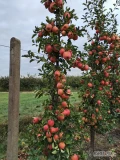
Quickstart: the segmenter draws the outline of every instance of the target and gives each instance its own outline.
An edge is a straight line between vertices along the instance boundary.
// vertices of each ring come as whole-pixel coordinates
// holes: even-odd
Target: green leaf
[[[34,59],[32,59],[31,58],[30,63],[34,61]]]
[[[32,35],[32,38],[34,38],[37,34],[36,33]]]
[[[61,153],[64,153],[66,151],[62,150],[61,149]]]
[[[39,43],[38,52],[39,54],[41,47],[41,43]]]
[[[57,151],[55,149],[53,152],[52,150],[52,154],[57,154]]]
[[[66,148],[66,150],[69,156],[70,153],[68,148]]]
[[[54,148],[55,147],[53,142],[52,144],[52,148]]]
[[[52,75],[53,73],[53,69],[52,71],[47,75]]]

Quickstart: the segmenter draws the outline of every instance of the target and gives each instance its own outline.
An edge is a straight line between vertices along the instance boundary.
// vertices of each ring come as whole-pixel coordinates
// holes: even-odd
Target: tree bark
[[[88,160],[94,160],[94,149],[95,145],[94,147],[95,137],[95,133],[94,126],[90,126],[90,146],[89,153]]]

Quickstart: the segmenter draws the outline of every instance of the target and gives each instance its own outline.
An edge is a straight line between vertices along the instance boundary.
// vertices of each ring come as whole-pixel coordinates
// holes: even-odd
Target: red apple
[[[51,133],[55,133],[58,132],[59,128],[57,127],[58,128],[52,127],[51,126],[50,131]]]
[[[99,100],[97,100],[97,104],[100,105],[101,105],[101,101]]]
[[[50,127],[54,126],[54,120],[50,119],[49,121],[48,119],[48,124]]]
[[[91,45],[94,45],[96,43],[93,41],[92,40]]]
[[[52,29],[53,33],[57,34],[59,31],[58,27],[54,26],[53,27]]]
[[[50,6],[51,2],[52,1],[47,0],[44,4],[46,9]]]
[[[62,113],[57,116],[57,117],[59,121],[63,121],[65,118],[64,113],[63,115]]]
[[[60,89],[64,88],[63,87],[63,84],[60,82],[57,83],[57,88]]]
[[[70,110],[69,109],[65,109],[62,113],[63,114],[66,116],[69,116],[70,114]]]
[[[61,95],[65,92],[63,92],[63,89],[58,89],[58,93],[57,91],[58,95],[62,96]]]
[[[63,53],[63,57],[65,60],[69,60],[71,57],[72,56],[70,51],[66,51]]]
[[[50,24],[46,24],[46,28],[45,26],[46,31],[51,32],[52,31],[52,27],[54,27]]]
[[[74,37],[73,32],[69,31],[68,33],[68,37],[69,39],[73,39],[73,35]]]
[[[85,110],[83,110],[84,113],[88,113],[87,112],[86,108]]]
[[[33,117],[33,123],[35,124],[39,123],[40,119],[39,117]]]
[[[52,110],[53,108],[52,104],[51,106],[50,104],[48,107],[49,110]]]
[[[101,85],[105,85],[105,81],[103,79],[100,83]]]
[[[93,87],[93,84],[89,82],[88,85],[88,87],[91,87],[89,88]]]
[[[67,89],[66,93],[67,95],[71,95],[71,90],[69,89]]]
[[[91,55],[94,53],[91,51],[89,51],[88,54]]]
[[[56,70],[54,74],[54,76],[55,76],[59,77],[60,75],[60,71],[58,70]]]
[[[43,37],[43,32],[41,30],[38,34],[38,37]]]
[[[103,55],[103,52],[98,52],[98,55],[101,55],[99,56]]]
[[[83,64],[80,62],[78,62],[77,65],[78,68],[81,69],[83,68]]]
[[[47,148],[50,150],[54,149],[52,148],[52,144],[48,144]]]
[[[64,101],[60,104],[63,105],[61,106],[65,108],[69,106],[68,105],[66,101]]]
[[[55,141],[59,140],[59,137],[56,133],[53,137],[53,138]]]
[[[63,0],[55,0],[56,4],[58,7],[62,7],[63,5]]]
[[[99,90],[102,91],[104,89],[101,87],[99,87]]]
[[[76,154],[75,154],[71,156],[71,160],[79,160],[79,156]]]
[[[62,57],[63,55],[63,54],[65,51],[64,47],[63,49],[62,47],[59,52]]]
[[[70,18],[71,17],[69,12],[65,12],[64,15],[65,18]]]
[[[64,24],[62,28],[61,29],[62,31],[66,31],[69,27],[69,24]]]
[[[41,134],[37,134],[37,137],[41,137]]]
[[[53,49],[53,47],[49,44],[45,46],[45,50],[48,54],[52,53]]]
[[[50,57],[50,61],[53,63],[54,63],[58,60],[57,59],[55,56],[51,56],[53,57]]]
[[[63,136],[63,132],[60,132],[59,134],[59,138],[62,138]]]
[[[116,110],[117,113],[120,113],[120,109],[118,107]]]
[[[46,137],[49,138],[53,135],[49,132],[46,132]]]
[[[58,144],[59,148],[63,150],[65,147],[66,146],[64,142],[61,142]]]
[[[94,110],[97,112],[99,112],[99,109],[97,108]]]
[[[66,36],[66,31],[62,30],[64,31],[61,32],[62,36]]]
[[[84,70],[87,70],[85,71],[89,70],[89,66],[88,65],[84,65]]]
[[[48,8],[51,13],[55,13],[54,12],[56,8],[56,3],[54,2],[52,2],[49,7],[50,8]]]
[[[44,125],[43,128],[44,131],[46,131],[50,128],[49,127],[48,125]]]
[[[76,34],[73,35],[73,40],[77,40],[78,39],[78,35]]]

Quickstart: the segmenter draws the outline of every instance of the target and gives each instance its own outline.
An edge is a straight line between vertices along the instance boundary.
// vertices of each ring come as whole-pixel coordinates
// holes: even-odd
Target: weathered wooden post
[[[7,148],[7,160],[17,160],[18,158],[18,142],[19,124],[19,102],[20,84],[20,61],[21,43],[18,39],[14,38],[11,38],[10,45],[10,62],[9,79],[9,96],[8,113],[8,131]]]

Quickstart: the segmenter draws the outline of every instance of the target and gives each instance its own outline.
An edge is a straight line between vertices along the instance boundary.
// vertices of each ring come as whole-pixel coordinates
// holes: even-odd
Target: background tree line
[[[47,79],[43,81],[43,79],[42,78],[28,75],[27,77],[23,77],[23,75],[20,79],[20,91],[33,91],[37,89],[43,88],[47,87],[46,86]],[[80,82],[81,76],[67,76],[67,85],[71,87],[72,89],[76,89],[81,86]],[[8,91],[9,89],[9,77],[7,76],[3,77],[0,77],[0,91]]]

